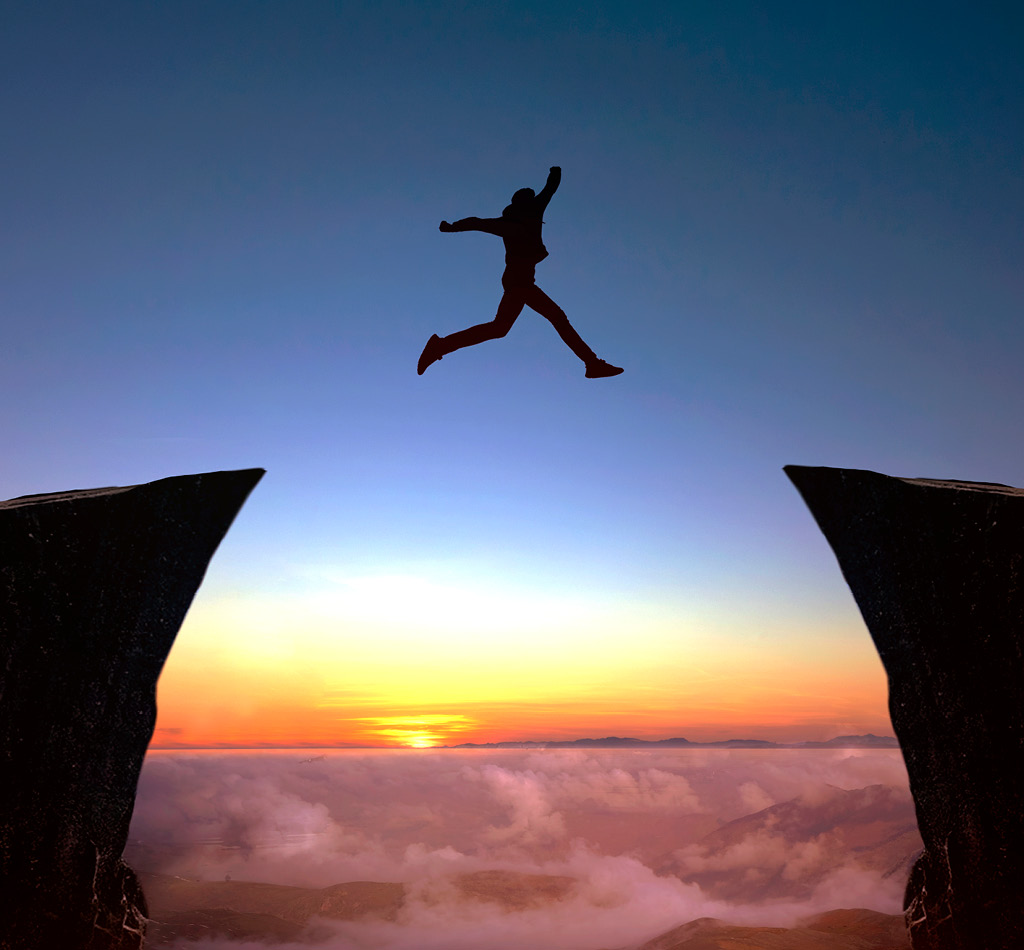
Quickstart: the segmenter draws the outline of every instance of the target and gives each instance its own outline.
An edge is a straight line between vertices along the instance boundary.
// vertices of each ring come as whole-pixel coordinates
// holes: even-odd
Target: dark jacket
[[[500,236],[504,242],[506,263],[526,262],[534,265],[547,257],[548,253],[542,241],[542,215],[559,184],[561,175],[560,170],[552,170],[542,191],[534,197],[508,205],[500,218],[488,218],[468,217],[452,223],[452,231],[463,231],[476,230]]]

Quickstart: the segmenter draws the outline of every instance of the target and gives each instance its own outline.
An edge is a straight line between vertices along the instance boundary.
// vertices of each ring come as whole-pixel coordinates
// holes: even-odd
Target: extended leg
[[[596,355],[584,341],[572,326],[563,310],[536,285],[532,285],[527,291],[525,303],[548,320],[554,327],[561,338],[580,360],[587,364],[597,359]]]
[[[420,375],[434,362],[455,350],[506,336],[525,305],[521,288],[507,288],[499,304],[495,318],[491,321],[458,331],[445,337],[434,335],[429,339],[418,361],[417,371]]]
[[[593,351],[583,340],[572,326],[563,310],[535,284],[526,289],[525,303],[548,320],[554,327],[563,341],[586,366],[586,376],[593,378],[617,375],[624,370],[599,359]]]
[[[499,304],[495,318],[491,321],[461,330],[441,338],[441,355],[445,355],[458,349],[484,342],[488,340],[505,337],[520,314],[525,304],[522,293],[517,290],[506,290]]]

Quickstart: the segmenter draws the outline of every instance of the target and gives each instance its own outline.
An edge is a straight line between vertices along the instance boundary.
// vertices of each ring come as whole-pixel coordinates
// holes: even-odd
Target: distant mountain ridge
[[[625,737],[586,738],[571,740],[537,740],[505,741],[493,743],[464,743],[452,746],[441,746],[437,748],[470,749],[619,748],[689,748],[812,749],[858,748],[899,749],[896,737],[867,735],[840,736],[826,741],[809,741],[793,743],[779,743],[767,740],[747,739],[732,739],[709,742],[696,742],[682,738],[672,738],[660,740],[647,740]]]

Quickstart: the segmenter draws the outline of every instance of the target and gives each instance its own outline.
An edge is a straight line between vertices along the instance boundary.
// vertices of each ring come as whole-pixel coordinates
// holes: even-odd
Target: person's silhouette
[[[417,364],[417,371],[420,375],[433,363],[455,350],[505,336],[526,305],[549,320],[563,340],[586,366],[585,376],[592,378],[614,376],[624,371],[598,358],[573,328],[564,312],[535,284],[535,266],[549,255],[542,241],[542,214],[561,181],[560,167],[551,167],[545,188],[538,195],[530,188],[523,188],[515,192],[500,218],[468,217],[452,223],[443,220],[438,229],[443,232],[482,231],[503,237],[506,255],[502,283],[504,291],[494,320],[441,337],[434,333],[427,342]]]

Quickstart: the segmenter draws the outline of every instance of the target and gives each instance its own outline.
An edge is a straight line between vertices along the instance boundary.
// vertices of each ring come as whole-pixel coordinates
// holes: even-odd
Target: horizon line
[[[732,738],[702,742],[676,737],[661,739],[641,739],[633,737],[607,736],[598,738],[584,737],[573,739],[525,739],[459,743],[454,745],[442,744],[426,746],[414,746],[406,744],[381,745],[345,743],[327,744],[233,744],[171,745],[151,743],[146,751],[221,751],[244,750],[257,751],[280,750],[314,751],[319,750],[409,750],[414,751],[435,750],[504,748],[549,746],[564,747],[576,744],[608,743],[635,743],[641,745],[664,746],[670,743],[679,743],[695,747],[716,747],[728,744],[747,743],[757,747],[794,748],[844,747],[836,744],[844,740],[875,740],[894,743],[898,747],[898,741],[895,736],[867,733],[836,736],[826,740],[802,740],[783,742],[772,740],[745,738]]]

